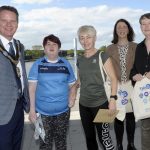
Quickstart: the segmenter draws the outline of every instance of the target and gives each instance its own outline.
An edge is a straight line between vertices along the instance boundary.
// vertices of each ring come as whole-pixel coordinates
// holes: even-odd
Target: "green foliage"
[[[81,56],[82,54],[83,56],[84,51],[85,50],[77,50],[77,55]]]
[[[71,55],[74,54],[74,50],[72,49],[68,50],[67,51],[67,55]]]
[[[74,54],[74,50],[72,49],[68,50],[67,51],[67,56],[72,56],[73,58]],[[77,55],[82,55],[84,51],[82,50],[77,50]]]
[[[33,60],[37,59],[44,56],[44,51],[42,50],[25,50],[25,57],[28,58],[32,59]],[[67,56],[72,57],[74,57],[74,49],[69,49],[71,50],[66,50],[67,52]],[[77,50],[77,55],[80,56],[78,55],[83,55],[84,51],[85,50],[80,49],[82,50]],[[101,51],[105,51],[106,50],[106,46],[104,46],[106,45],[102,46],[98,49]]]
[[[101,51],[105,51],[106,49],[106,45],[102,46],[98,49]]]
[[[30,56],[32,56],[30,57],[34,60],[39,58],[43,56],[44,56],[44,51],[42,50],[25,50],[25,56],[26,58]]]

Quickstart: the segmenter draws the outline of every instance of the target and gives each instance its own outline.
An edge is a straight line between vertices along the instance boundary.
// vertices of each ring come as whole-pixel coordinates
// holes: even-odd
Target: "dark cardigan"
[[[132,79],[133,76],[137,74],[141,74],[144,75],[145,73],[150,71],[150,56],[147,52],[147,49],[145,44],[145,40],[143,41],[137,45],[135,56],[135,59],[133,67],[130,74],[130,78],[133,82],[133,86],[135,83]]]

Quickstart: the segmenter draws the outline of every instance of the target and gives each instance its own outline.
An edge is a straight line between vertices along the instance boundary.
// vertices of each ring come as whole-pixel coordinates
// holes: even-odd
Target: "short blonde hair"
[[[80,27],[79,28],[77,32],[78,37],[79,37],[81,33],[85,33],[91,35],[92,36],[96,36],[96,30],[93,26],[89,25],[84,25]]]

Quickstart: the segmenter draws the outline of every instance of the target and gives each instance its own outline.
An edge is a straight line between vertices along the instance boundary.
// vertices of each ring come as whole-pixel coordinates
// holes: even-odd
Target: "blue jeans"
[[[143,119],[141,122],[141,129],[142,143],[142,150],[149,150],[150,148],[150,118],[146,118],[148,119]]]

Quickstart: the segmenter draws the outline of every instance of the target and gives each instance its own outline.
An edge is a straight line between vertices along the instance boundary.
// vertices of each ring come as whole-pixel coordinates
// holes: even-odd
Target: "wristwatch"
[[[117,95],[111,95],[110,98],[114,98],[116,101],[118,99]]]

